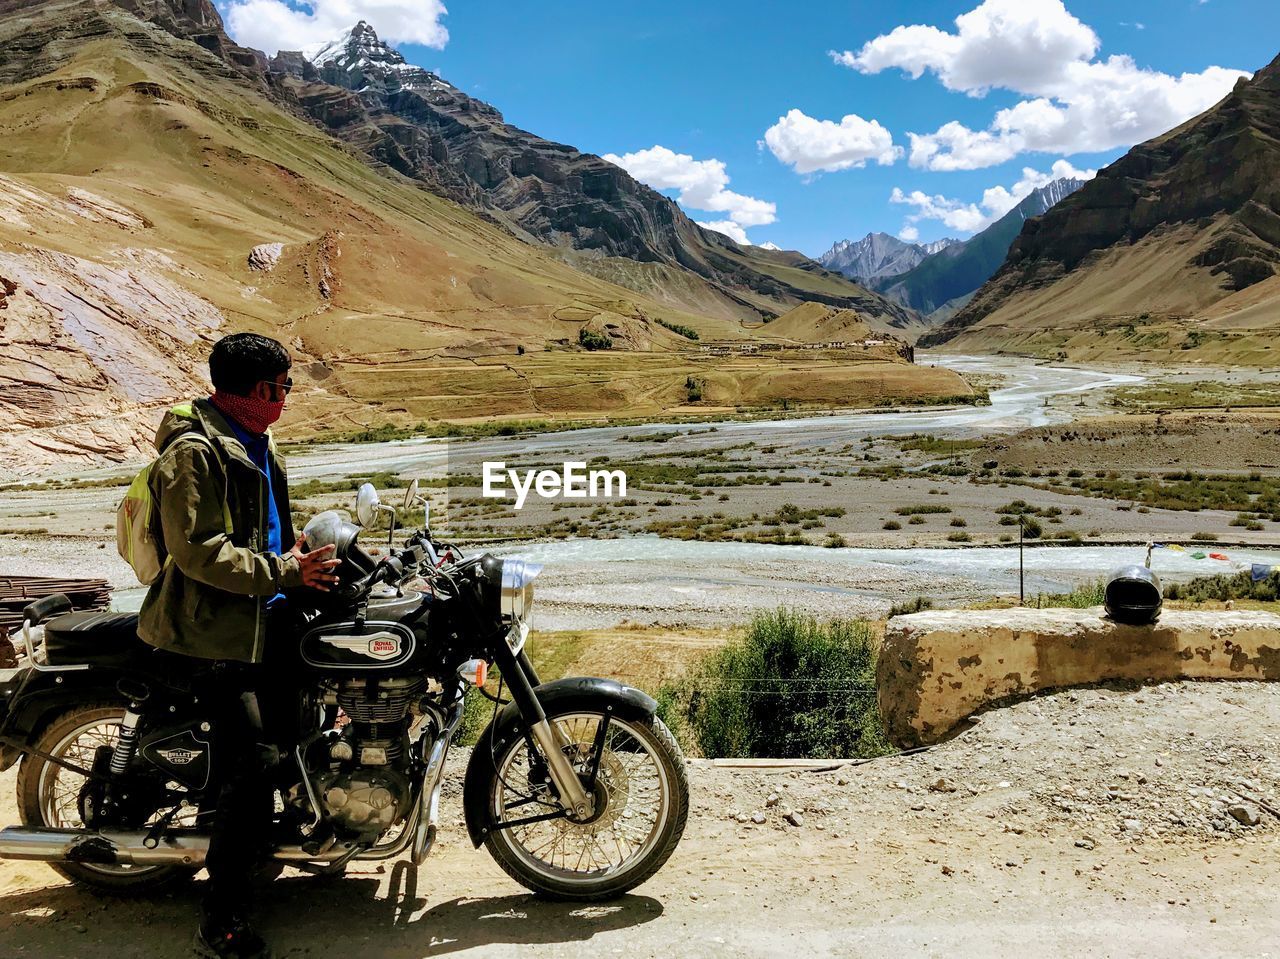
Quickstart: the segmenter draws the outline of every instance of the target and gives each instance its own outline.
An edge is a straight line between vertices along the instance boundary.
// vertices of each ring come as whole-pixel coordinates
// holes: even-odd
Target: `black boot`
[[[194,943],[195,954],[206,959],[271,959],[272,953],[266,943],[241,915],[231,915],[224,917],[209,917],[204,920],[197,931]]]

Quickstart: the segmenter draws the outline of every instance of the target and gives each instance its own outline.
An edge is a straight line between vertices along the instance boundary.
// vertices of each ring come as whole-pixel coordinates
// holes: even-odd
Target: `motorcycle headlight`
[[[500,598],[501,607],[500,612],[505,617],[510,617],[513,622],[529,624],[534,593],[534,581],[542,570],[542,565],[515,559],[506,559],[503,564]]]

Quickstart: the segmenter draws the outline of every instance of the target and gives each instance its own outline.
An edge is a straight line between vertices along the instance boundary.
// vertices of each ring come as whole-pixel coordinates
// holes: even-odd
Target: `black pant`
[[[202,704],[212,726],[213,769],[210,797],[215,800],[210,845],[206,863],[209,879],[204,904],[205,917],[218,922],[247,908],[253,871],[269,852],[269,838],[274,806],[273,770],[277,753],[264,731],[257,693],[265,676],[260,666],[218,662],[203,670],[196,683]]]

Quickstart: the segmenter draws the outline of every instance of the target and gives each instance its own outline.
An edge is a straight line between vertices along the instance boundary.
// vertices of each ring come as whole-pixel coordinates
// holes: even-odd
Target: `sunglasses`
[[[291,391],[294,384],[292,378],[286,378],[283,384],[272,380],[270,381],[266,380],[262,381],[272,388],[272,396],[277,395],[276,391],[282,388],[286,397]]]

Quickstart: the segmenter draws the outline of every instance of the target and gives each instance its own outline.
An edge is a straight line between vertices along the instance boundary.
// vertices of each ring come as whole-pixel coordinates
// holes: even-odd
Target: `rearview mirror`
[[[382,507],[376,488],[370,483],[364,483],[358,488],[356,504],[356,516],[361,526],[370,530],[376,523],[378,513]]]
[[[413,507],[418,504],[422,504],[424,515],[424,528],[430,528],[430,502],[427,496],[421,494],[419,481],[416,477],[410,484],[407,490],[404,505],[406,516],[410,513]]]

